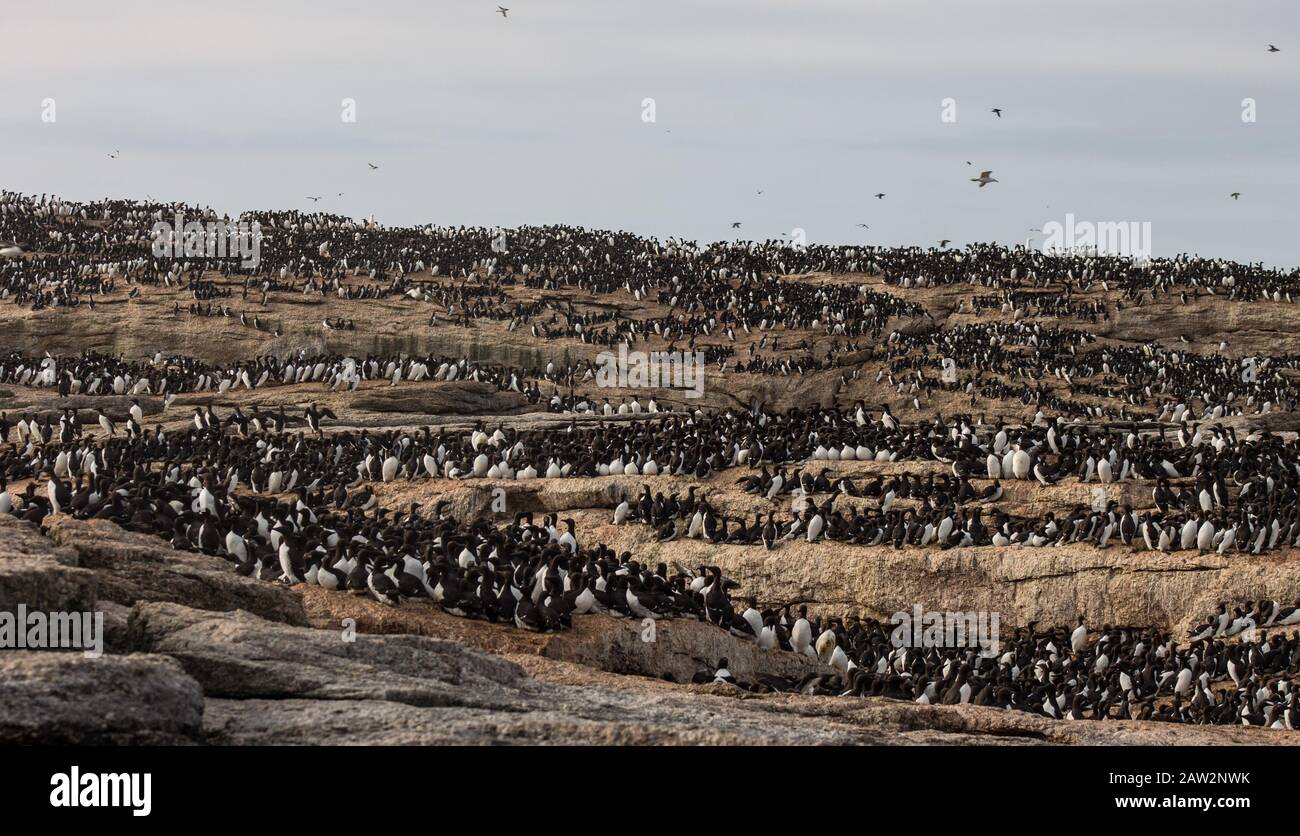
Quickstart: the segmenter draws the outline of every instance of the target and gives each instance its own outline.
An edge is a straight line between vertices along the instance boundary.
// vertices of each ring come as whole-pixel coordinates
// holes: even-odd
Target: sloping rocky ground
[[[78,651],[7,651],[0,655],[0,743],[333,744],[916,744],[933,743],[1060,744],[1285,743],[1290,736],[1255,728],[1185,727],[1149,722],[1056,722],[1018,712],[962,706],[923,706],[888,700],[749,693],[729,684],[679,685],[695,670],[725,655],[737,676],[798,675],[813,669],[813,662],[783,651],[766,652],[699,621],[660,621],[653,641],[643,641],[640,625],[597,615],[580,617],[572,631],[547,636],[456,618],[419,603],[387,608],[372,600],[300,586],[292,588],[238,577],[220,559],[173,550],[154,538],[124,531],[109,523],[53,516],[42,529],[0,515],[0,609],[21,602],[51,610],[97,609],[105,613],[105,656],[90,659]]]

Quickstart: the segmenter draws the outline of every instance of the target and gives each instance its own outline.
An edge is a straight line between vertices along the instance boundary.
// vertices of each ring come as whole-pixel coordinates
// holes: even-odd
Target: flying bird
[[[855,226],[860,227],[865,229],[869,229],[868,225],[864,223],[859,223]]]
[[[878,199],[882,199],[887,195],[884,193],[877,193],[873,196]]]
[[[372,163],[367,163],[367,164],[371,170],[376,170],[380,167]]]
[[[1001,108],[991,108],[991,112],[1001,119],[1002,112]]]
[[[112,153],[107,155],[110,159],[116,159],[120,154],[120,150],[116,150]]]
[[[499,6],[497,8],[497,13],[501,14],[503,19],[508,18],[508,14],[509,9],[507,7]]]
[[[1235,200],[1238,200],[1240,196],[1241,192],[1234,192],[1229,195]]]
[[[310,200],[314,202],[318,202],[321,198],[323,196],[306,196],[306,199]]]
[[[996,182],[1000,182],[991,177],[992,171],[990,170],[985,170],[980,173],[979,177],[974,178],[970,178],[971,181],[979,183],[979,187],[982,188],[989,183]]]
[[[1280,51],[1280,49],[1274,45],[1270,44],[1269,43],[1267,51],[1271,53],[1275,53]]]
[[[15,242],[6,240],[0,240],[0,258],[15,258],[21,256],[26,250],[24,246]]]
[[[941,239],[938,243],[939,247],[942,248],[946,247],[951,241],[951,239]]]

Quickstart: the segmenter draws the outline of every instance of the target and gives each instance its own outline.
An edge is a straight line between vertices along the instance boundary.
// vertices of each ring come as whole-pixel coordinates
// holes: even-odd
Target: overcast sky
[[[1150,221],[1155,254],[1187,252],[1300,266],[1300,5],[1291,0],[1099,0],[1085,4],[916,0],[613,0],[506,0],[508,20],[495,13],[496,0],[248,2],[232,0],[198,6],[126,0],[64,0],[7,7],[0,64],[0,188],[78,198],[154,196],[209,204],[219,209],[318,207],[392,224],[519,225],[561,222],[712,241],[736,236],[767,238],[801,227],[810,242],[897,244],[1023,240],[1030,230],[1073,214],[1081,221]],[[983,167],[1000,181],[981,190],[968,180]],[[1257,102],[1257,122],[1242,122],[1243,98]],[[343,98],[356,100],[356,123],[341,120]],[[943,99],[956,100],[956,123],[941,121]],[[55,99],[55,123],[40,119],[45,98]],[[654,98],[656,122],[642,120],[645,98]]]

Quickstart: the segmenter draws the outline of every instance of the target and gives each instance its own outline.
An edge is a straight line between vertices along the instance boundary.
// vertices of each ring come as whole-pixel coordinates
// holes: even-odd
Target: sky
[[[497,0],[226,1],[201,5],[65,0],[5,9],[6,48],[0,52],[0,188],[77,199],[130,197],[202,203],[233,214],[245,209],[321,209],[385,223],[502,226],[567,223],[700,241],[773,238],[800,229],[810,243],[898,245],[993,241],[1019,243],[1054,221],[1146,222],[1158,257],[1184,252],[1299,267],[1300,5],[1291,0],[1095,0],[1085,5],[991,0],[688,0],[504,0],[510,16],[496,14]],[[981,189],[969,180],[984,168],[999,181]],[[344,99],[355,101],[355,121],[344,121]],[[1254,100],[1254,121],[1242,121],[1246,98]],[[946,98],[955,102],[955,121],[944,121]]]

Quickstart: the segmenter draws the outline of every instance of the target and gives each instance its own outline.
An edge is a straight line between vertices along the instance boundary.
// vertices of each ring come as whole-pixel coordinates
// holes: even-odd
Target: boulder
[[[13,611],[19,603],[32,610],[76,612],[93,610],[97,599],[97,580],[94,573],[77,567],[77,554],[69,549],[56,548],[34,525],[0,513],[0,610]]]
[[[0,653],[0,745],[172,745],[200,741],[204,698],[198,685],[175,661],[161,656],[145,655],[86,657],[79,652],[7,651]]]
[[[361,633],[407,633],[451,640],[499,655],[536,655],[608,672],[688,682],[699,669],[717,666],[718,659],[727,658],[729,671],[742,680],[751,681],[760,674],[798,679],[807,674],[828,672],[827,666],[787,651],[763,651],[755,643],[694,619],[659,619],[651,628],[639,619],[621,619],[595,614],[575,617],[573,628],[556,633],[536,634],[507,625],[451,616],[429,602],[411,601],[396,607],[382,605],[372,599],[305,586],[301,589],[304,605],[314,625],[340,625],[350,618]]]
[[[349,634],[345,631],[301,628],[268,621],[246,612],[208,612],[170,603],[153,602],[136,604],[130,620],[131,647],[138,651],[165,654],[176,658],[203,687],[206,694],[214,697],[284,699],[375,699],[419,705],[475,705],[509,710],[520,706],[516,692],[524,675],[516,665],[454,643],[420,636]]]
[[[100,597],[127,606],[140,601],[170,601],[204,609],[220,611],[243,609],[269,619],[294,624],[307,623],[299,599],[285,586],[236,574],[232,563],[217,557],[174,549],[166,541],[154,536],[127,531],[106,520],[85,520],[59,515],[46,518],[45,523],[50,540],[75,554],[79,565],[93,570],[98,580]]]

